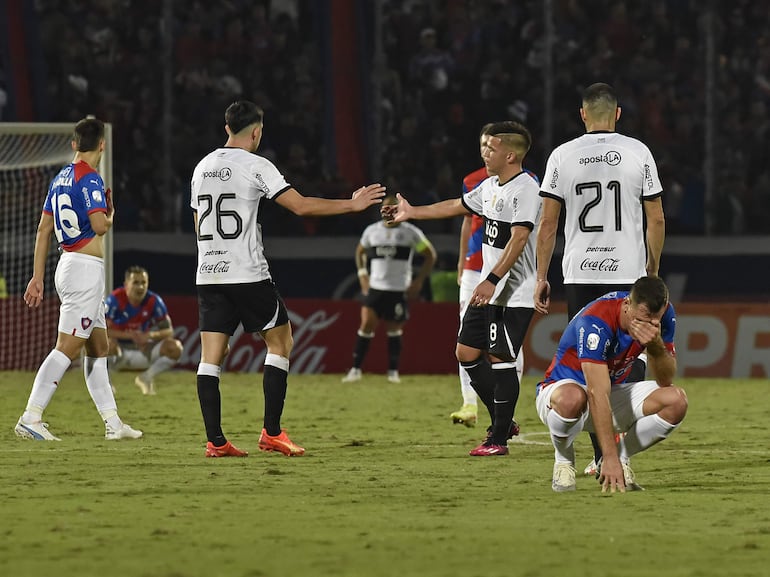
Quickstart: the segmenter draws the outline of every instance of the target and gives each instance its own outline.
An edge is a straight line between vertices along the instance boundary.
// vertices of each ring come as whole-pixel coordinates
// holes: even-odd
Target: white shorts
[[[161,356],[160,351],[162,346],[162,342],[157,342],[148,353],[138,349],[124,346],[121,346],[121,356],[116,366],[116,370],[145,370],[156,360]]]
[[[644,416],[643,409],[644,400],[652,393],[660,388],[656,381],[647,380],[635,383],[625,383],[611,386],[610,401],[615,432],[621,433],[627,431],[632,424]],[[550,409],[550,398],[555,390],[566,383],[576,382],[567,378],[553,383],[542,389],[538,388],[536,399],[536,408],[540,420],[547,425],[547,416]],[[589,414],[584,429],[589,432],[594,432],[593,424]]]
[[[469,300],[472,295],[474,290],[480,281],[481,272],[470,269],[464,269],[461,276],[461,279],[459,295],[460,315],[460,319],[462,319]]]
[[[55,275],[55,286],[61,302],[58,328],[59,332],[85,339],[89,338],[94,328],[106,329],[104,297],[105,287],[105,275],[103,259],[85,254],[64,252],[61,256],[57,265]]]

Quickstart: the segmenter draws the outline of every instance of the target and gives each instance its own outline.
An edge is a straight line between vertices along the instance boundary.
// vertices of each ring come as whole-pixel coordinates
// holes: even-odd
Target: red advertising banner
[[[676,340],[679,376],[702,377],[770,378],[770,303],[699,303],[677,305],[677,327]],[[290,370],[296,373],[344,373],[351,365],[353,348],[360,319],[360,304],[349,300],[289,299],[288,303],[295,341]],[[450,374],[458,372],[454,351],[459,320],[457,304],[417,302],[410,305],[411,317],[404,330],[401,374]],[[1,326],[15,330],[5,330],[0,343],[0,370],[35,369],[55,343],[57,311],[50,301],[43,311],[29,311],[20,299],[2,299],[0,303]],[[526,374],[541,375],[549,364],[567,319],[564,304],[556,303],[548,316],[535,315],[525,345]],[[176,336],[185,344],[180,368],[195,370],[200,357],[196,297],[165,297],[174,324]],[[261,371],[266,351],[260,337],[238,331],[231,341],[231,352],[225,363],[225,371]],[[383,328],[377,332],[364,365],[364,372],[385,373],[387,366],[387,343]],[[44,332],[26,330],[33,315],[44,328]],[[33,361],[20,364],[20,351]]]
[[[677,305],[677,341],[678,375],[689,377],[753,377],[770,378],[770,304],[734,303],[699,303]],[[287,303],[293,327],[295,343],[291,361],[291,371],[303,373],[343,373],[350,367],[353,348],[360,319],[360,305],[353,301],[289,299]],[[410,320],[404,328],[401,374],[456,373],[457,369],[454,351],[459,320],[458,306],[453,303],[431,303],[419,302],[410,304]],[[567,319],[565,305],[557,302],[548,316],[535,315],[525,343],[525,364],[527,374],[542,375],[550,362]],[[185,345],[184,363],[187,368],[195,368],[200,355],[197,328],[197,304],[193,297],[166,298],[178,336]],[[236,334],[231,344],[231,353],[226,363],[226,370],[239,371],[261,370],[265,353],[262,341],[253,335]],[[382,329],[376,333],[363,368],[365,372],[384,373],[387,367],[387,349],[386,338]]]

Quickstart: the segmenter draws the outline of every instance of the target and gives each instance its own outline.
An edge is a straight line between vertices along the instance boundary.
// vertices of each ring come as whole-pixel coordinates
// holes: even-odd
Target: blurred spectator
[[[377,65],[380,103],[367,103],[369,114],[380,113],[376,178],[423,204],[455,194],[456,183],[476,166],[478,152],[471,144],[483,123],[507,119],[525,121],[535,137],[526,167],[540,175],[550,149],[546,151],[544,75],[550,69],[553,92],[551,143],[567,141],[583,131],[575,119],[582,88],[598,80],[613,84],[622,99],[624,133],[647,142],[666,169],[663,192],[674,196],[667,205],[677,213],[675,233],[703,233],[705,209],[711,208],[717,233],[770,233],[766,142],[770,134],[770,13],[762,1],[715,2],[717,133],[716,197],[712,207],[705,207],[706,71],[706,9],[693,0],[634,2],[629,0],[553,1],[553,41],[549,65],[542,3],[535,0],[380,0],[380,38],[385,61]],[[117,210],[138,218],[121,218],[120,229],[167,230],[179,216],[173,207],[182,206],[192,165],[217,142],[225,139],[217,113],[238,96],[248,97],[264,107],[268,127],[262,149],[275,155],[301,189],[324,194],[348,190],[323,164],[327,116],[318,11],[324,2],[253,0],[173,0],[173,23],[163,22],[163,3],[152,0],[35,0],[48,77],[49,121],[72,121],[92,113],[114,124],[114,173]],[[305,222],[291,215],[276,215],[274,234],[322,234],[361,229],[356,218]],[[163,126],[163,66],[166,32],[171,32],[173,72],[173,126]],[[172,190],[161,190],[167,176],[159,168],[159,147],[171,130]],[[7,120],[7,81],[0,70],[0,115]],[[436,220],[437,232],[450,232],[458,223]],[[158,215],[158,198],[168,214]]]

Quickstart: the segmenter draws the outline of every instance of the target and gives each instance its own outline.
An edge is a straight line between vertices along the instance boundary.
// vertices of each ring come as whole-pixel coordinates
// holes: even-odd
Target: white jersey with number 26
[[[220,148],[210,153],[199,162],[193,173],[191,185],[191,207],[198,215],[198,263],[196,285],[252,283],[271,278],[263,247],[261,227],[258,221],[260,203],[264,197],[273,200],[290,188],[283,176],[269,160],[239,148]]]
[[[549,157],[541,187],[541,196],[553,198],[563,203],[566,212],[565,227],[565,250],[562,263],[564,282],[568,284],[630,284],[646,274],[646,251],[643,227],[643,200],[651,200],[663,194],[655,162],[647,146],[636,139],[612,132],[590,132],[556,148]]]

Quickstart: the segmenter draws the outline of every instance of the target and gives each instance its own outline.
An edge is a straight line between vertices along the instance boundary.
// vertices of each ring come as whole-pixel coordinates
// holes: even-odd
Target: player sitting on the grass
[[[135,379],[135,383],[145,395],[155,395],[154,377],[172,368],[178,361],[183,351],[182,343],[173,337],[173,326],[165,304],[160,296],[149,289],[149,278],[147,270],[135,265],[128,268],[125,273],[124,285],[114,290],[106,300],[107,311],[106,315],[109,341],[110,368],[116,370],[144,370]]]
[[[687,406],[685,391],[671,384],[676,372],[674,340],[675,312],[668,300],[668,289],[660,277],[646,276],[636,281],[630,291],[613,292],[591,302],[571,320],[562,335],[554,358],[537,390],[536,405],[540,419],[548,426],[555,451],[552,487],[555,492],[572,491],[576,487],[574,440],[583,429],[596,433],[603,455],[597,475],[604,491],[641,490],[628,463],[631,457],[668,437],[685,417]],[[636,359],[645,348],[655,380],[636,382],[624,382]]]

